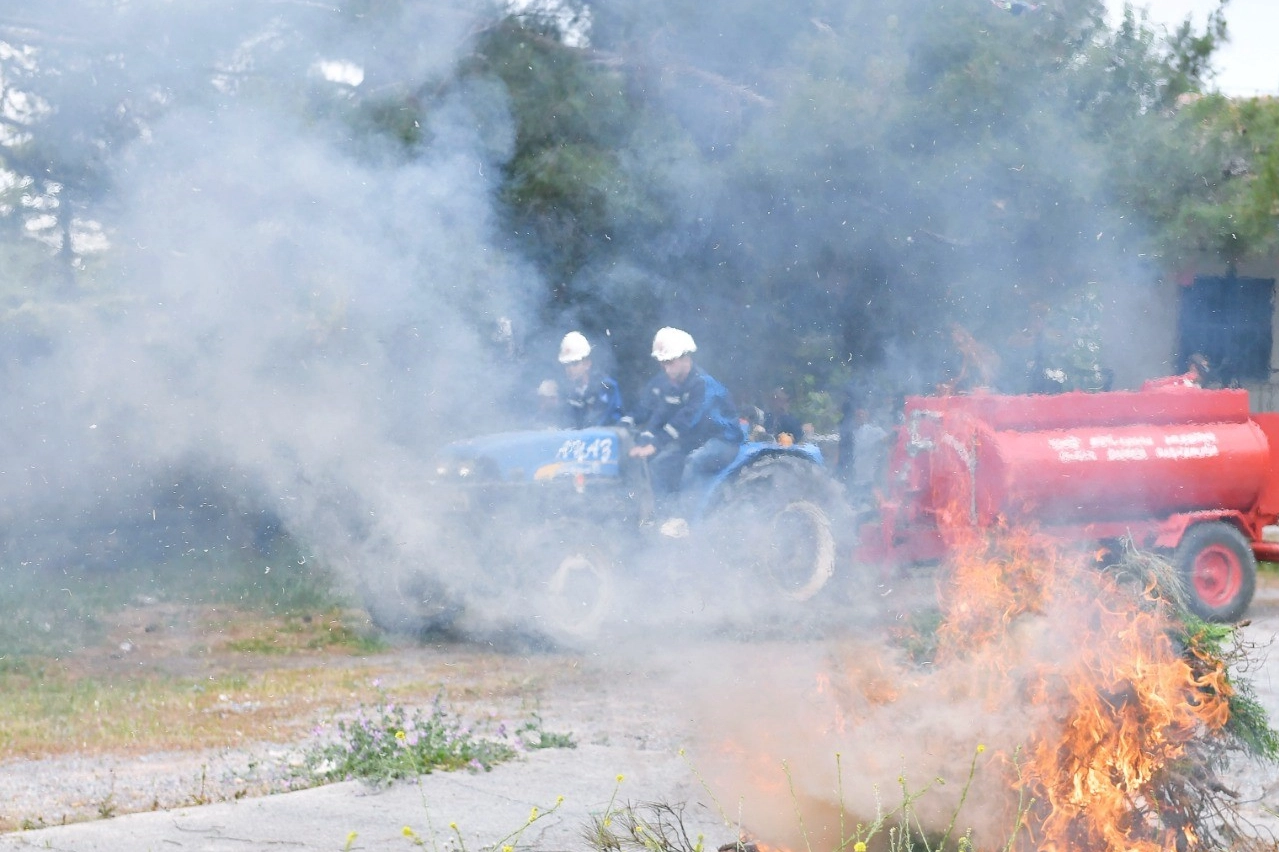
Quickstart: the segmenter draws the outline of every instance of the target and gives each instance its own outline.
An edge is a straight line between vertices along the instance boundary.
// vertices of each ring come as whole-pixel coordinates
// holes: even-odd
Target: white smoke
[[[42,129],[50,149],[84,154],[84,136],[101,129],[101,98],[118,97],[132,106],[133,141],[103,160],[104,191],[91,206],[110,249],[88,259],[80,291],[40,316],[50,349],[8,373],[3,427],[8,437],[0,494],[11,514],[64,528],[93,513],[135,524],[154,512],[156,497],[192,471],[222,485],[221,500],[253,502],[281,518],[289,531],[326,559],[368,576],[387,558],[422,560],[433,545],[432,496],[426,485],[434,450],[474,422],[500,422],[511,380],[489,335],[499,316],[527,324],[535,272],[498,240],[493,187],[515,138],[501,86],[478,81],[441,91],[421,108],[417,143],[353,141],[362,132],[343,92],[353,86],[402,94],[439,86],[468,48],[488,6],[408,4],[401,18],[363,25],[319,4],[85,4],[56,21],[32,10],[45,27],[75,29],[73,47],[38,53],[36,60],[82,68],[110,69],[96,93],[79,92],[50,75],[40,81],[51,110]],[[40,547],[24,538],[10,548]]]

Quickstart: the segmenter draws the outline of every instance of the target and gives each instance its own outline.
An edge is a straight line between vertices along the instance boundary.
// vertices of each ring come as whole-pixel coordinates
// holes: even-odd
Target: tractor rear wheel
[[[1174,553],[1173,562],[1185,586],[1190,610],[1205,620],[1219,622],[1234,622],[1243,616],[1255,593],[1257,570],[1256,558],[1246,538],[1235,526],[1224,522],[1211,522],[1195,525],[1186,534]]]
[[[813,463],[793,456],[766,456],[742,469],[726,487],[715,512],[731,537],[728,550],[734,561],[746,564],[749,579],[765,581],[765,594],[774,600],[804,602],[814,597],[834,575],[836,559],[836,529],[832,516],[843,503],[838,486]]]
[[[809,500],[793,500],[778,507],[767,524],[750,535],[756,543],[752,550],[752,559],[760,576],[766,577],[773,590],[788,600],[799,602],[807,601],[819,592],[834,574],[836,546],[829,515],[821,506]]]

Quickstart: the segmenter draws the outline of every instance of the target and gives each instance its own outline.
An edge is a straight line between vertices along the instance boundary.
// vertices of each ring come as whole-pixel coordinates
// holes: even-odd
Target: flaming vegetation
[[[1098,572],[1031,533],[1014,533],[968,544],[956,558],[943,599],[951,602],[939,632],[939,662],[965,655],[979,656],[994,674],[993,702],[1023,701],[1049,711],[1038,716],[1014,781],[1030,796],[1023,827],[1027,843],[1042,849],[1158,850],[1231,846],[1247,834],[1233,822],[1235,794],[1221,780],[1231,754],[1245,752],[1273,760],[1279,752],[1279,742],[1245,682],[1231,673],[1247,663],[1247,648],[1231,643],[1232,628],[1204,623],[1185,611],[1173,569],[1152,555],[1129,552],[1110,570]],[[1019,640],[1014,626],[1024,617],[1056,612],[1067,616],[1053,623],[1076,625],[1068,653],[1054,659],[1027,657],[1009,644]]]
[[[757,708],[774,701],[788,717],[779,727],[777,715],[736,724],[726,716],[705,759],[713,764],[709,786],[720,801],[735,801],[751,836],[785,849],[985,849],[1108,852],[1274,848],[1274,838],[1249,821],[1232,777],[1243,759],[1276,760],[1279,740],[1244,676],[1256,656],[1232,626],[1205,623],[1187,612],[1174,568],[1153,555],[1128,551],[1102,570],[1088,554],[1069,551],[1031,530],[1005,530],[955,543],[953,557],[937,576],[937,612],[887,613],[888,643],[862,638],[855,647],[836,652],[798,690],[779,682],[775,696],[757,696]],[[831,782],[831,754],[839,776]]]

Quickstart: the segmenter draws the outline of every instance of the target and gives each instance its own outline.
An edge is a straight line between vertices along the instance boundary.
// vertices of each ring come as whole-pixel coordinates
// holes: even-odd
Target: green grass
[[[282,655],[290,653],[292,649],[287,646],[263,637],[252,637],[228,642],[225,647],[238,653],[270,655]]]
[[[444,707],[442,699],[437,697],[429,713],[389,701],[370,707],[361,707],[353,719],[337,721],[336,736],[329,736],[307,751],[305,762],[309,783],[319,783],[355,779],[383,783],[442,770],[488,771],[497,764],[511,760],[530,748],[577,747],[571,735],[544,731],[540,718],[535,716],[511,732],[503,724],[485,732],[467,724]]]
[[[226,650],[242,654],[280,656],[300,653],[339,650],[362,655],[376,654],[388,650],[390,645],[382,635],[367,627],[357,628],[349,624],[349,611],[333,608],[325,612],[273,616],[262,614],[260,620],[255,621],[242,612],[234,618],[235,626],[228,628],[234,635],[247,630],[251,634],[228,639],[220,647]]]
[[[350,604],[338,591],[331,570],[302,553],[289,538],[279,538],[266,553],[249,548],[195,548],[160,562],[140,561],[122,565],[63,565],[56,567],[34,562],[0,562],[0,609],[7,615],[0,623],[0,667],[26,656],[60,657],[103,641],[109,616],[131,606],[159,603],[222,606],[277,615],[327,612]],[[329,639],[335,643],[360,644],[368,639],[351,633]]]
[[[229,745],[242,740],[244,730],[267,731],[288,723],[311,696],[336,694],[339,688],[323,683],[312,669],[255,674],[226,673],[199,677],[173,677],[159,674],[85,677],[67,671],[60,663],[52,662],[25,673],[0,676],[0,757],[33,757],[79,751],[106,751],[125,752],[138,747],[150,750]]]

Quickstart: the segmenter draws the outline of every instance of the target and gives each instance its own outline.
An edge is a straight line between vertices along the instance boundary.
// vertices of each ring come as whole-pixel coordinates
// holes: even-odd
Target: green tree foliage
[[[591,256],[597,244],[607,241],[618,231],[637,228],[656,220],[660,210],[622,167],[634,128],[633,103],[626,97],[626,79],[614,69],[583,56],[540,27],[512,17],[485,34],[471,71],[495,75],[505,84],[517,122],[517,136],[512,157],[507,164],[503,194],[529,253],[542,259],[546,270],[562,280],[550,284],[559,290]]]
[[[717,374],[741,388],[791,384],[828,388],[889,363],[923,388],[953,369],[950,323],[958,322],[996,351],[1013,352],[1047,307],[1077,305],[1082,293],[1127,286],[1133,258],[1155,246],[1170,263],[1195,247],[1238,259],[1273,248],[1273,112],[1266,103],[1238,104],[1213,96],[1179,109],[1210,75],[1212,52],[1226,35],[1224,3],[1201,33],[1186,23],[1164,38],[1130,7],[1112,30],[1100,0],[1039,3],[878,0],[715,3],[554,0],[473,9],[450,37],[467,43],[470,58],[459,66],[430,67],[410,49],[383,50],[385,32],[424,19],[425,0],[361,0],[338,11],[261,4],[228,29],[213,4],[179,8],[90,0],[85,21],[68,22],[37,3],[22,3],[0,20],[2,83],[11,94],[1,155],[7,170],[32,183],[27,195],[46,196],[67,236],[75,198],[80,219],[98,212],[110,166],[156,117],[187,105],[251,99],[258,107],[344,125],[355,157],[419,157],[434,109],[488,87],[500,90],[514,130],[508,141],[503,116],[477,109],[500,169],[503,231],[542,274],[542,322],[554,332],[569,324],[611,334],[622,360],[647,373],[647,342],[659,323],[689,326]],[[328,85],[307,64],[325,56],[325,28],[365,50],[344,57],[362,69],[359,88]],[[159,31],[155,55],[106,48]],[[1028,379],[1009,357],[999,384],[1021,390]],[[164,16],[205,15],[208,27],[165,27]],[[304,44],[288,15],[323,19]],[[91,22],[111,22],[89,40]]]
[[[1182,107],[1151,119],[1146,145],[1136,151],[1130,175],[1125,176],[1135,204],[1159,226],[1157,246],[1166,267],[1173,271],[1187,269],[1207,256],[1231,267],[1249,259],[1274,257],[1279,247],[1279,103],[1267,98],[1234,100],[1218,95],[1184,98]]]
[[[609,249],[650,269],[665,316],[710,336],[729,353],[717,367],[738,386],[764,387],[805,375],[826,386],[884,360],[905,363],[923,385],[944,377],[955,358],[947,328],[957,321],[997,351],[1011,350],[1047,307],[1078,304],[1086,291],[1127,286],[1132,257],[1146,253],[1152,236],[1146,198],[1122,179],[1135,150],[1176,158],[1183,140],[1165,137],[1162,116],[1184,95],[1202,85],[1212,50],[1226,32],[1220,11],[1201,35],[1186,24],[1165,39],[1130,8],[1115,31],[1108,28],[1100,1],[1041,4],[864,2],[736,3],[730,16],[715,5],[593,3],[592,42],[575,61],[605,64],[633,93],[622,121],[667,129],[657,144],[678,167],[643,172],[631,158],[614,159],[622,173],[664,202],[665,234],[635,230]],[[540,172],[562,187],[590,187],[596,172],[593,159],[576,174]],[[1000,385],[1016,391],[1029,382],[1017,364],[1006,364]],[[518,192],[507,198],[516,208],[534,205]],[[555,198],[551,187],[541,185],[537,198]],[[522,77],[527,63],[509,64]]]
[[[655,248],[672,226],[671,180],[661,172],[693,153],[675,122],[647,104],[623,58],[571,43],[563,21],[539,13],[508,16],[480,36],[472,60],[464,64],[463,77],[500,79],[507,95],[516,133],[512,153],[505,165],[501,198],[509,232],[521,253],[535,261],[546,282],[543,320],[548,326],[580,326],[597,339],[608,332],[627,364],[643,364],[661,300],[660,285],[653,279]],[[584,23],[575,16],[569,26]]]
[[[1107,150],[1084,120],[1089,106],[1079,93],[1108,36],[1100,3],[1073,3],[1060,13],[1013,15],[993,4],[867,3],[746,4],[727,19],[719,8],[672,3],[658,11],[604,10],[596,51],[618,56],[651,110],[666,112],[684,129],[683,173],[699,176],[676,199],[669,221],[673,230],[659,267],[674,314],[717,316],[707,327],[734,350],[727,372],[739,384],[763,386],[808,372],[830,382],[850,363],[874,362],[896,347],[912,350],[922,381],[940,377],[931,365],[948,354],[947,324],[958,320],[987,338],[1024,319],[1034,304],[1097,277],[1110,261],[1095,247],[1095,235],[1121,226],[1101,189]]]

